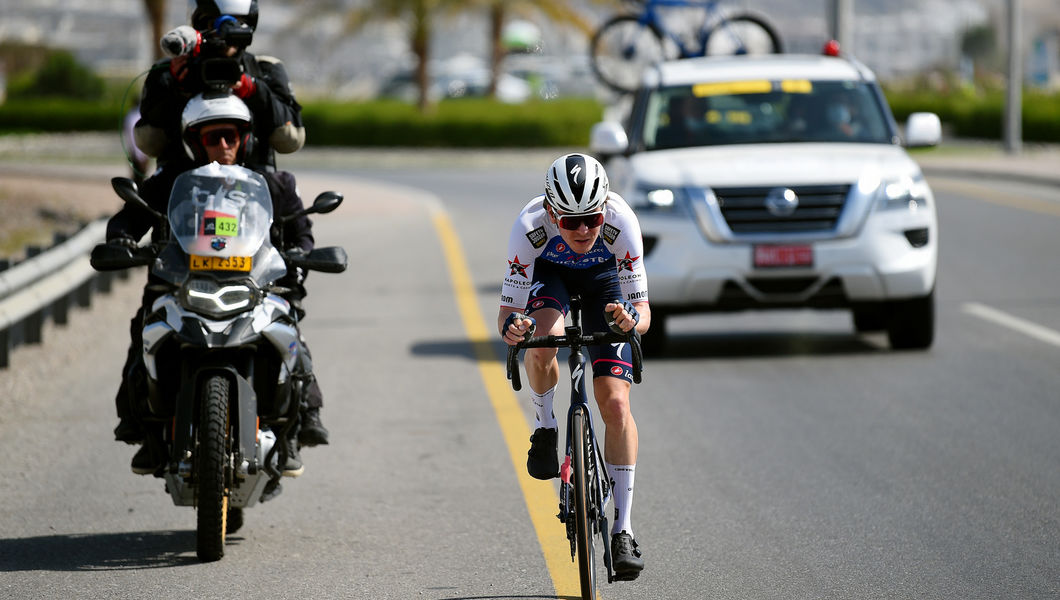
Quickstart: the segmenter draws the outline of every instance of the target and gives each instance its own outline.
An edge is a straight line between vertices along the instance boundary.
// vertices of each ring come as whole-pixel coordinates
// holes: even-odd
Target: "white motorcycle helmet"
[[[207,161],[207,155],[201,139],[201,129],[204,125],[218,123],[234,123],[240,131],[240,147],[237,160],[240,164],[250,152],[253,138],[251,113],[245,103],[237,97],[228,92],[219,93],[200,93],[190,99],[183,110],[181,123],[182,139],[186,155],[200,165]]]
[[[556,159],[546,172],[545,195],[547,202],[555,209],[566,214],[581,214],[598,212],[606,200],[609,190],[608,178],[602,165],[593,157],[579,153],[571,153]]]

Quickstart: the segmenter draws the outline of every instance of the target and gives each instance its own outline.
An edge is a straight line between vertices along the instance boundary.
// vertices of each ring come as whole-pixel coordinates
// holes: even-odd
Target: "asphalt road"
[[[528,492],[518,468],[526,439],[513,442],[496,372],[479,360],[482,345],[472,321],[491,336],[508,229],[521,203],[537,192],[548,156],[508,161],[427,161],[410,166],[370,160],[297,171],[305,198],[329,187],[348,193],[339,211],[315,219],[318,245],[342,244],[351,256],[346,275],[312,274],[305,331],[324,390],[332,445],[304,451],[305,475],[285,482],[282,496],[247,511],[247,525],[230,540],[223,561],[203,565],[194,556],[194,512],[172,506],[160,480],[129,473],[132,448],[111,442],[112,400],[140,275],[62,329],[47,330],[45,348],[18,350],[10,372],[1,372],[0,454],[12,465],[0,482],[0,597],[219,598],[223,597],[488,599],[567,597],[565,573],[555,573],[531,516],[547,482]],[[1060,379],[1060,264],[1060,194],[1055,188],[937,176],[929,179],[939,200],[941,240],[937,342],[929,352],[890,352],[882,336],[856,336],[846,313],[808,311],[675,318],[674,343],[667,354],[650,362],[633,399],[641,440],[633,520],[648,566],[639,581],[603,586],[600,598],[1054,598],[1060,595]],[[511,396],[528,429],[529,402]],[[479,310],[470,316],[458,299],[465,291]],[[444,233],[456,232],[458,266]]]

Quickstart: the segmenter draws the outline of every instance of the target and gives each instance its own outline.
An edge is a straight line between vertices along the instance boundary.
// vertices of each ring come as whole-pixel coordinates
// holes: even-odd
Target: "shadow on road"
[[[111,534],[71,534],[0,540],[0,572],[33,571],[98,571],[166,568],[199,563],[195,555],[196,531],[149,531]]]
[[[709,358],[727,360],[796,356],[822,356],[874,354],[888,351],[887,343],[881,336],[877,342],[875,335],[858,335],[850,333],[816,332],[785,333],[757,332],[712,332],[701,334],[673,334],[667,340],[666,347],[661,353],[647,356],[652,361],[689,360]],[[477,344],[488,344],[490,356],[503,363],[506,347],[499,339],[495,342],[473,342],[469,340],[452,339],[416,342],[410,348],[411,355],[419,357],[454,356],[473,361],[478,359]],[[565,351],[561,351],[560,360],[566,356]]]
[[[887,351],[886,341],[873,343],[873,337],[847,333],[819,332],[780,333],[766,332],[712,332],[708,334],[671,334],[667,340],[665,349],[659,354],[650,356],[652,360],[674,360],[710,358],[727,360],[795,356],[824,356],[873,354]]]

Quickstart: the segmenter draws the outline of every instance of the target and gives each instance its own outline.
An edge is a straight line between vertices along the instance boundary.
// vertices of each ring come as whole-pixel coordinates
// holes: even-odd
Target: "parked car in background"
[[[591,132],[591,150],[606,161],[612,185],[637,211],[643,231],[653,322],[644,346],[657,352],[665,342],[667,317],[680,313],[792,308],[850,309],[857,332],[886,331],[892,349],[923,349],[933,344],[938,231],[934,197],[921,172],[903,147],[935,146],[942,136],[939,118],[930,112],[910,115],[903,139],[872,71],[851,58],[825,55],[747,55],[688,59],[664,63],[646,73],[626,122],[599,122]]]

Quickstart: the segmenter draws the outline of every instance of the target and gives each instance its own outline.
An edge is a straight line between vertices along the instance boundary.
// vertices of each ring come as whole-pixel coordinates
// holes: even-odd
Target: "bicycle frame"
[[[565,458],[561,467],[560,506],[559,520],[565,524],[573,559],[576,555],[576,540],[572,462],[573,445],[581,442],[575,439],[575,421],[578,413],[584,412],[588,439],[589,459],[592,467],[587,484],[591,495],[589,516],[593,526],[589,538],[599,533],[603,539],[604,557],[609,583],[615,581],[610,551],[608,524],[604,507],[610,496],[610,484],[594,427],[586,391],[586,362],[583,347],[608,343],[631,343],[633,381],[640,384],[642,357],[639,335],[634,331],[629,334],[619,334],[611,332],[583,333],[580,324],[580,298],[573,297],[570,304],[571,325],[565,326],[563,336],[552,335],[536,337],[508,349],[507,362],[507,375],[516,391],[522,389],[518,366],[518,351],[523,348],[565,347],[571,349],[568,359],[571,387],[571,402],[567,414]]]
[[[644,8],[638,17],[638,22],[647,26],[653,26],[677,47],[680,58],[687,58],[702,55],[708,38],[716,23],[721,26],[727,27],[728,20],[719,8],[717,0],[647,0],[644,4]],[[682,8],[701,8],[706,12],[707,16],[700,26],[695,39],[697,45],[693,47],[687,47],[679,36],[668,28],[657,9],[661,7]]]

